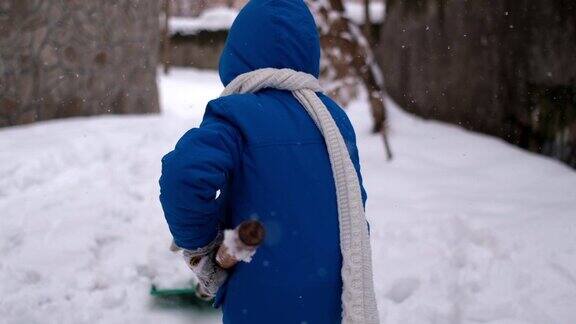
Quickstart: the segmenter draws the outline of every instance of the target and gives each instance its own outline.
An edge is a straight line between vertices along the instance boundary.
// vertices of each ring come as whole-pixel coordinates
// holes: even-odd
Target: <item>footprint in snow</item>
[[[387,293],[386,297],[391,300],[398,304],[402,303],[407,299],[414,294],[414,293],[420,286],[420,281],[418,278],[410,277],[396,279]]]

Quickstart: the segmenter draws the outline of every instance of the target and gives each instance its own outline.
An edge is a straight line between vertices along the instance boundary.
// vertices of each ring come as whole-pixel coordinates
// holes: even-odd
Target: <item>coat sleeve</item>
[[[219,205],[216,199],[217,192],[224,187],[240,159],[242,147],[242,141],[239,131],[222,114],[223,108],[211,101],[208,106],[201,127],[188,131],[178,142],[174,150],[165,155],[162,160],[162,174],[160,180],[160,199],[166,220],[176,245],[184,249],[193,250],[207,245],[216,238],[219,228]]]

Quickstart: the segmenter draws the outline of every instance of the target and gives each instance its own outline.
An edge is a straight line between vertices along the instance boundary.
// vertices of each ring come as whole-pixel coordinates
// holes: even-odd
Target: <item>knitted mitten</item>
[[[219,288],[225,281],[227,277],[227,272],[218,265],[215,258],[218,248],[221,245],[223,238],[221,231],[217,236],[216,239],[206,246],[195,250],[189,250],[177,248],[174,250],[182,250],[182,254],[187,264],[196,276],[198,282],[197,293],[198,297],[208,300],[212,299],[216,294]]]

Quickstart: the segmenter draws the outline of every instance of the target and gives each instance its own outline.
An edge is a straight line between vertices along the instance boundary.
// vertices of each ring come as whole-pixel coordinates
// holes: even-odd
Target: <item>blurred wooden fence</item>
[[[410,1],[388,0],[386,18],[383,27],[378,58],[386,79],[386,91],[404,108],[423,117],[443,120],[474,130],[498,136],[523,148],[555,157],[576,167],[576,63],[576,2],[569,0],[537,1],[525,0],[506,1],[426,0]]]

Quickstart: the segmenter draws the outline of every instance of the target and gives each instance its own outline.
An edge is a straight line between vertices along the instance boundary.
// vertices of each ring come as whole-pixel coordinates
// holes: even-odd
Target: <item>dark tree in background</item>
[[[378,57],[386,79],[386,90],[396,101],[408,110],[421,116],[459,124],[467,128],[498,136],[527,149],[549,155],[576,167],[576,2],[569,0],[477,0],[386,0],[387,12],[381,35],[381,46]]]
[[[159,3],[155,1],[118,0],[114,1],[100,0],[81,1],[1,0],[0,5],[0,127],[62,117],[108,113],[146,113],[159,111],[156,72],[159,38]]]

